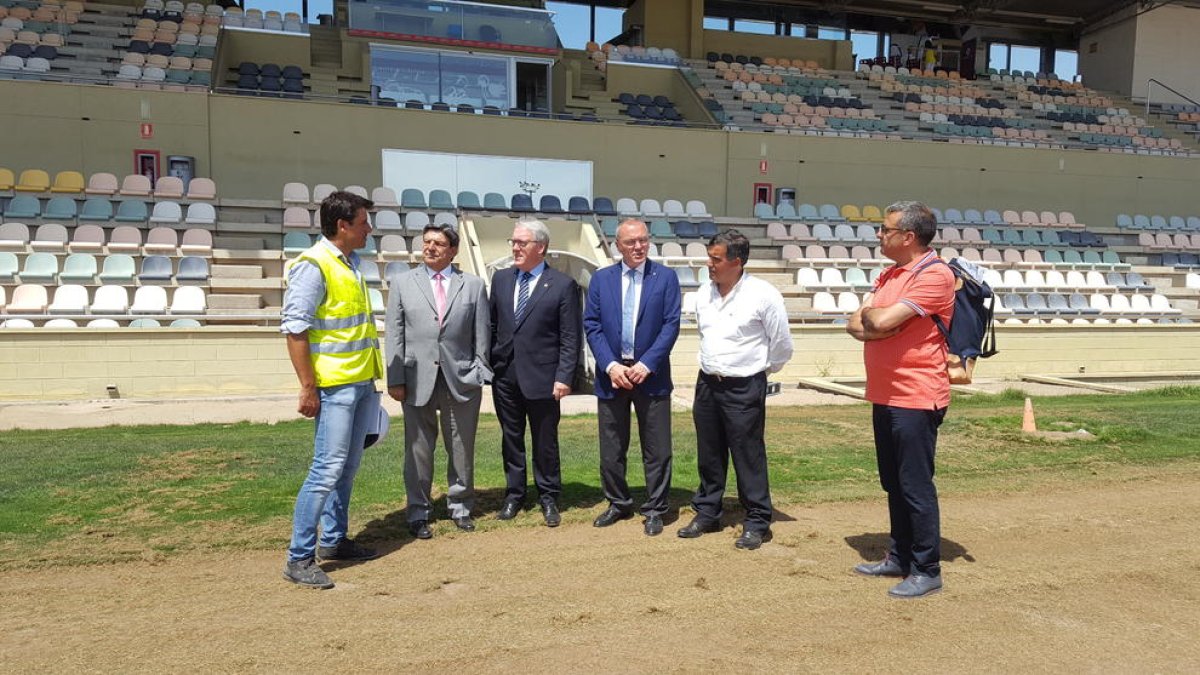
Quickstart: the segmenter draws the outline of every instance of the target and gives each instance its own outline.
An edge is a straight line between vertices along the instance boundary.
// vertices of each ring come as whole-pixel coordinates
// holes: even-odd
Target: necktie
[[[446,307],[446,294],[443,281],[444,276],[439,272],[434,275],[434,284],[435,300],[438,318],[438,323],[440,327],[443,323]]]
[[[533,275],[529,272],[523,272],[520,276],[516,309],[514,315],[515,323],[520,323],[524,315],[530,295],[529,283]]]
[[[631,269],[626,272],[628,283],[623,302],[622,319],[621,344],[622,357],[632,358],[634,354],[634,341],[635,319],[634,312],[637,289],[637,279],[636,270]]]

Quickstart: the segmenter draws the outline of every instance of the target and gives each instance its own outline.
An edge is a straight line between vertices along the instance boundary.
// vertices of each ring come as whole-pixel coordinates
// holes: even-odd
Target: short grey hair
[[[550,238],[550,234],[548,229],[544,223],[536,219],[520,219],[515,222],[515,227],[526,229],[534,236],[534,240],[542,244],[548,249]]]
[[[936,216],[928,206],[918,201],[898,201],[888,206],[885,211],[885,215],[900,213],[898,225],[902,229],[913,232],[918,242],[923,246],[928,246],[933,240],[937,232],[937,223]]]

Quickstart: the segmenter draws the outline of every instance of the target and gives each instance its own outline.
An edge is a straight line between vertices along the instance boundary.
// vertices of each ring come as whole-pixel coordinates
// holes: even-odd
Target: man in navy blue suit
[[[630,440],[630,407],[637,413],[648,500],[642,505],[645,535],[653,536],[661,534],[671,481],[671,377],[669,355],[679,333],[681,298],[676,272],[647,258],[650,242],[646,223],[632,219],[624,221],[617,230],[616,245],[623,261],[597,271],[590,283],[584,315],[584,330],[596,362],[595,392],[597,396],[601,480],[609,506],[594,522],[595,527],[605,527],[633,516],[633,502],[626,479],[627,454]]]
[[[531,429],[534,478],[545,525],[556,528],[561,521],[557,503],[562,487],[558,442],[561,399],[570,393],[580,351],[580,300],[578,283],[544,263],[549,244],[549,230],[539,220],[517,221],[510,240],[514,269],[497,271],[493,276],[489,303],[492,331],[491,363],[494,373],[492,386],[496,413],[502,429],[502,449],[506,478],[505,502],[497,518],[508,521],[522,508],[527,488],[525,430],[527,421]]]

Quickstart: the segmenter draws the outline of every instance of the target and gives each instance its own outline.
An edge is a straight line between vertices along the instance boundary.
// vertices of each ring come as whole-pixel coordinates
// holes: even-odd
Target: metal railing
[[[1149,118],[1150,100],[1150,90],[1151,84],[1156,84],[1160,87],[1184,99],[1193,105],[1200,107],[1200,103],[1195,100],[1160,81],[1154,78],[1148,78],[1146,88],[1145,111],[1145,117]]]

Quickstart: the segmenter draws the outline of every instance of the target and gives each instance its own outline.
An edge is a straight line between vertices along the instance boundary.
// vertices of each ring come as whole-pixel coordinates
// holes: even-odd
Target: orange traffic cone
[[[1022,425],[1022,431],[1028,433],[1033,433],[1037,432],[1037,428],[1031,398],[1027,397],[1025,400],[1024,413]]]

